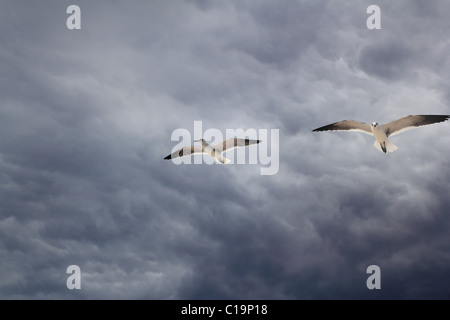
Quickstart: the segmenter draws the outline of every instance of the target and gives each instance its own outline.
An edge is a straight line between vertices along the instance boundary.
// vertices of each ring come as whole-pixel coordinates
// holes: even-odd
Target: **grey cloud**
[[[371,32],[365,26],[367,2],[356,5],[350,2],[216,2],[190,1],[168,2],[78,2],[82,10],[82,31],[68,31],[65,27],[67,2],[46,2],[38,6],[31,2],[1,2],[0,97],[0,296],[4,299],[258,299],[362,299],[447,298],[448,260],[448,155],[447,122],[394,137],[399,150],[386,156],[373,148],[371,137],[348,133],[311,133],[315,127],[347,118],[364,121],[388,121],[410,113],[447,113],[447,63],[445,3],[382,3],[382,30]],[[193,133],[193,121],[203,120],[203,129],[280,129],[280,170],[275,176],[260,176],[260,165],[176,165],[163,159],[178,142],[170,140],[173,129],[184,128]],[[369,264],[379,264],[382,270],[382,291],[369,291],[365,286]],[[81,266],[82,290],[66,289],[66,268],[73,263]],[[422,26],[411,30],[415,18]]]
[[[361,51],[360,64],[362,70],[369,74],[389,80],[396,80],[403,77],[407,71],[408,61],[411,57],[411,53],[405,45],[402,45],[397,42],[393,42],[391,43],[387,43],[380,46],[379,45],[366,47]]]

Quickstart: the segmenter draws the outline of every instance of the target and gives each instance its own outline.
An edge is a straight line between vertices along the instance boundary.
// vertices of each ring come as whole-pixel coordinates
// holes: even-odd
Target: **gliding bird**
[[[447,121],[450,117],[449,115],[410,115],[394,121],[381,125],[374,121],[371,126],[362,122],[351,120],[346,120],[330,124],[313,130],[313,132],[324,131],[356,131],[365,133],[374,136],[376,140],[374,143],[375,148],[380,151],[386,153],[397,150],[397,146],[387,139],[388,137],[396,135],[407,130],[422,126]]]
[[[203,144],[200,146],[186,146],[176,151],[164,158],[166,160],[195,154],[204,153],[208,154],[220,163],[225,164],[230,162],[230,160],[222,156],[221,154],[229,150],[234,148],[248,146],[253,144],[257,144],[261,142],[261,140],[254,140],[246,139],[232,138],[221,142],[215,145],[211,145],[203,139],[196,140],[193,142],[200,142]]]

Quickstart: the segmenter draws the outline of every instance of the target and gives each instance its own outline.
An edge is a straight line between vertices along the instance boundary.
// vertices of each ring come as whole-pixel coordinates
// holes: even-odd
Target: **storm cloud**
[[[8,299],[449,299],[450,259],[450,197],[450,130],[448,122],[414,130],[391,139],[400,149],[385,156],[373,147],[373,138],[355,133],[312,133],[311,129],[344,119],[383,123],[411,114],[450,114],[448,16],[450,5],[440,1],[282,1],[79,1],[1,1],[0,9],[0,298]],[[180,127],[192,131],[195,121],[202,121],[203,129],[279,129],[279,171],[273,176],[260,175],[260,165],[177,165],[163,159],[178,142],[171,141],[171,133]],[[81,30],[66,29],[66,8],[73,3],[81,8]],[[369,30],[366,25],[368,5],[381,6],[381,30]],[[77,264],[81,271],[81,290],[68,290],[66,268]],[[369,265],[381,266],[381,291],[366,288]]]

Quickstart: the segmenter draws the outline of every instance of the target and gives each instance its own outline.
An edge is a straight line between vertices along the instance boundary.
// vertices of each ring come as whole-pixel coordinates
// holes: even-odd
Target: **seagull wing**
[[[387,136],[393,136],[405,131],[411,129],[421,126],[428,125],[445,121],[449,119],[450,117],[449,115],[410,115],[393,121],[383,125]]]
[[[334,123],[318,128],[314,129],[313,132],[326,131],[353,131],[362,132],[367,134],[372,135],[371,127],[367,124],[362,122],[351,120],[346,120]]]
[[[201,146],[186,146],[182,148],[165,157],[164,159],[167,160],[180,157],[186,156],[199,153],[203,153],[204,148]]]
[[[261,140],[242,139],[236,138],[231,138],[224,141],[213,146],[213,148],[217,150],[220,153],[227,151],[231,149],[239,147],[243,147],[254,144],[257,144],[261,142]]]

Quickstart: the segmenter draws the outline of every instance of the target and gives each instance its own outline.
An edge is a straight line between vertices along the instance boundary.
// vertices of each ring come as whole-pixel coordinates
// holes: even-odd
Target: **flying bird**
[[[166,160],[196,154],[204,153],[208,154],[221,164],[226,164],[230,162],[230,160],[222,156],[221,154],[229,150],[239,147],[243,147],[248,146],[253,144],[257,144],[261,142],[261,140],[255,140],[234,138],[230,138],[215,145],[210,145],[207,141],[203,139],[196,140],[193,142],[200,142],[203,144],[200,146],[186,146],[176,151],[164,158]]]
[[[362,122],[351,120],[346,120],[330,124],[313,130],[313,132],[324,131],[353,131],[362,132],[374,136],[376,140],[374,143],[375,148],[384,153],[392,152],[398,149],[396,145],[389,141],[388,137],[396,135],[407,130],[422,126],[447,121],[450,117],[449,115],[411,115],[381,125],[374,121],[371,125]]]

